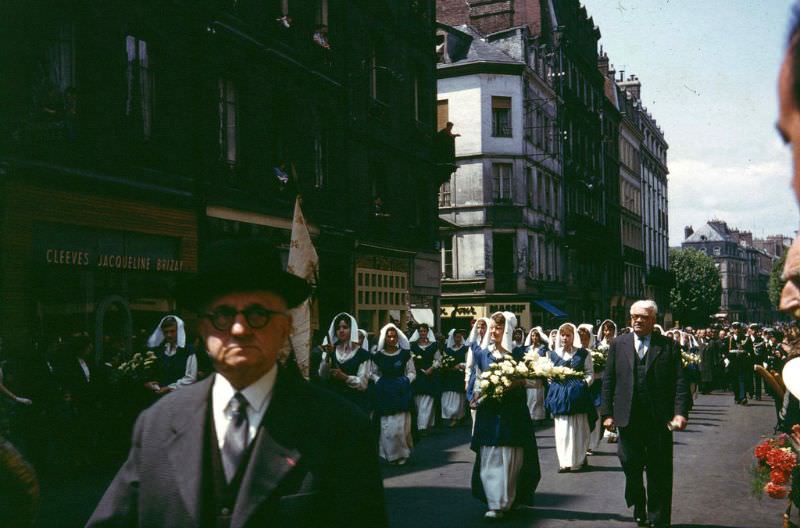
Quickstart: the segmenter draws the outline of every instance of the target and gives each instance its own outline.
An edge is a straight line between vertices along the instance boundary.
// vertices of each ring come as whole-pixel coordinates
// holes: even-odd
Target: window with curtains
[[[511,187],[512,165],[507,163],[495,163],[492,165],[493,179],[493,195],[495,203],[510,203],[512,199],[511,192]]]
[[[511,106],[511,97],[501,97],[493,96],[491,100],[492,102],[492,135],[496,137],[512,137]]]
[[[442,260],[442,278],[454,278],[453,267],[453,236],[446,236],[442,242],[441,256]]]
[[[152,133],[154,102],[154,77],[152,69],[152,64],[147,42],[129,34],[126,38],[127,69],[126,76],[127,88],[126,107],[125,112],[127,117],[131,118],[135,126],[141,133],[143,138],[149,139]]]
[[[221,78],[218,81],[218,133],[219,153],[220,159],[230,165],[235,165],[238,160],[237,136],[238,132],[238,107],[236,87],[233,81],[229,79]]]

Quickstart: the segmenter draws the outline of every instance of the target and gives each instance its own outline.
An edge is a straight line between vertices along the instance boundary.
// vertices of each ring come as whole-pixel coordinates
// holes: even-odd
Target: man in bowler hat
[[[238,528],[256,526],[382,527],[387,525],[376,443],[366,416],[353,405],[304,381],[293,359],[283,357],[291,329],[289,309],[300,304],[310,294],[307,282],[283,270],[278,253],[267,241],[252,239],[213,243],[200,263],[200,272],[180,288],[178,301],[199,314],[199,330],[217,373],[200,382],[168,395],[140,415],[135,426],[131,451],[91,517],[87,526],[206,526]]]

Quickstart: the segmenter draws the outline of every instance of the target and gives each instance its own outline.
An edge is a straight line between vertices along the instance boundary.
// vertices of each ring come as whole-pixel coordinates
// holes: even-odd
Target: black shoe
[[[634,506],[634,519],[637,524],[637,526],[642,527],[648,527],[649,525],[647,518],[646,508],[644,507]]]

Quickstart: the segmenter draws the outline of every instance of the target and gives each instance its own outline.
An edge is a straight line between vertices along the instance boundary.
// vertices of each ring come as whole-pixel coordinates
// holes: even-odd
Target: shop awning
[[[434,315],[433,310],[426,308],[412,308],[410,309],[413,319],[419,324],[424,323],[429,325],[429,327],[434,328]]]
[[[564,312],[554,305],[547,301],[541,300],[534,300],[534,303],[551,314],[556,317],[562,318],[563,317],[567,317],[567,313]]]

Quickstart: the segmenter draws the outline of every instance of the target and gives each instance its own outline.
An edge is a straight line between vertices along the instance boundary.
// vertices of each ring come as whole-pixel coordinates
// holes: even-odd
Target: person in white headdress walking
[[[466,400],[469,404],[472,421],[472,425],[473,431],[476,417],[475,401],[479,392],[474,382],[480,374],[476,369],[474,361],[474,352],[480,349],[484,339],[487,334],[490,323],[489,318],[484,317],[476,320],[472,327],[466,343],[468,348],[466,357],[465,368],[465,382]]]
[[[322,359],[319,368],[319,376],[327,388],[355,404],[366,413],[370,412],[367,392],[369,377],[372,372],[371,354],[360,345],[360,332],[355,319],[352,315],[342,312],[334,317],[329,328],[327,338],[333,349],[323,352]]]
[[[379,453],[388,463],[395,465],[404,465],[409,459],[413,445],[411,430],[412,391],[411,384],[416,377],[416,373],[408,339],[403,332],[390,322],[381,329],[377,350],[372,359],[374,367],[371,378],[374,383],[374,411],[380,422]]]
[[[539,422],[546,419],[546,412],[544,406],[544,399],[546,390],[543,380],[537,379],[530,382],[526,390],[527,396],[527,403],[531,418],[535,422]],[[525,352],[534,353],[541,357],[546,357],[549,349],[549,341],[540,326],[532,328],[526,337],[524,344],[526,348]]]
[[[545,402],[547,408],[554,418],[554,433],[560,473],[583,468],[587,464],[586,453],[589,445],[590,425],[594,423],[593,415],[596,413],[589,388],[593,381],[593,369],[591,355],[587,349],[583,348],[575,326],[569,322],[559,326],[559,344],[548,355],[555,366],[564,366],[583,373],[583,378],[563,381],[554,381],[550,386]]]
[[[593,398],[593,402],[598,413],[598,417],[595,423],[595,429],[592,430],[590,441],[590,453],[597,449],[602,438],[606,438],[609,443],[616,443],[616,432],[612,432],[602,428],[599,413],[602,402],[602,381],[605,363],[611,344],[617,335],[617,326],[612,320],[607,319],[602,322],[597,331],[595,345],[595,353],[602,356],[601,360],[593,361],[594,380],[590,388]]]
[[[434,403],[440,392],[437,369],[440,365],[441,356],[435,334],[426,323],[421,323],[410,339],[412,355],[416,372],[416,378],[412,385],[416,409],[417,429],[421,435],[425,436],[434,425]]]
[[[186,346],[186,336],[184,320],[175,315],[167,315],[161,319],[147,341],[148,349],[158,357],[157,379],[146,382],[144,386],[159,396],[197,382],[197,359],[194,354],[190,354]]]
[[[466,359],[468,348],[464,342],[464,331],[457,329],[452,329],[448,335],[443,359],[452,357],[450,361],[453,365],[442,369],[442,378],[441,413],[442,419],[448,423],[449,427],[454,427],[465,415],[465,385],[463,381],[464,372],[466,368]]]
[[[486,503],[488,510],[484,516],[489,519],[499,519],[515,506],[532,505],[535,491],[541,476],[536,440],[533,425],[526,403],[525,381],[514,381],[501,400],[487,398],[478,403],[475,425],[471,447],[477,454],[472,477],[472,494]],[[512,352],[512,332],[517,319],[511,312],[497,312],[492,315],[489,333],[484,338],[482,348],[474,350],[475,373],[486,371],[492,363],[503,360],[506,355],[512,355],[516,361],[523,361],[524,347],[519,347]]]

